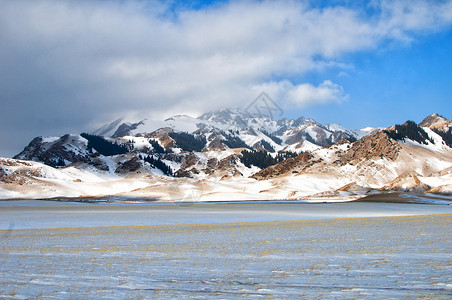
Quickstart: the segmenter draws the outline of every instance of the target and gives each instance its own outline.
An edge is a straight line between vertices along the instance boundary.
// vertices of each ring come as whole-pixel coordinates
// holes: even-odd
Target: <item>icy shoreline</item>
[[[123,226],[141,226],[187,224],[229,223],[240,222],[280,221],[297,220],[387,217],[427,215],[443,215],[452,214],[452,206],[442,205],[402,203],[351,202],[337,203],[302,203],[293,201],[249,202],[197,203],[193,205],[189,203],[164,203],[160,202],[148,203],[96,203],[68,202],[37,200],[25,200],[21,201],[0,201],[0,229],[6,230],[10,228],[19,229],[96,227]]]

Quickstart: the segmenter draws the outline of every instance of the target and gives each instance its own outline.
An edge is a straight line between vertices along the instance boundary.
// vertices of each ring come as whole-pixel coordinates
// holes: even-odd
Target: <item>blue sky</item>
[[[389,126],[409,120],[419,122],[429,114],[434,112],[442,114],[448,118],[452,118],[452,61],[451,57],[452,49],[452,33],[450,29],[433,33],[427,36],[418,36],[412,43],[386,46],[376,51],[365,51],[347,55],[342,59],[354,67],[350,70],[345,70],[343,74],[338,76],[341,71],[336,69],[306,74],[302,80],[318,82],[325,78],[334,78],[334,81],[342,86],[349,96],[343,103],[308,107],[301,112],[321,122],[330,122],[341,123],[346,127],[357,128],[363,124],[370,126]]]
[[[294,118],[301,116],[313,118],[322,123],[338,123],[350,128],[389,126],[410,119],[418,122],[434,111],[451,119],[452,65],[452,1],[395,0],[347,1],[193,1],[189,2],[167,1],[81,1],[57,0],[12,1],[0,0],[0,105],[0,156],[11,156],[17,153],[35,136],[48,136],[87,131],[120,117],[133,121],[142,119],[159,120],[177,114],[199,115],[207,111],[231,107],[244,108],[264,91],[285,110],[285,117]]]

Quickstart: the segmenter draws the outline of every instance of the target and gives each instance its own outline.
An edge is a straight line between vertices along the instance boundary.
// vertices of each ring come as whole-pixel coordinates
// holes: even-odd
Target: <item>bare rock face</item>
[[[16,159],[38,161],[51,166],[55,166],[61,162],[67,162],[71,163],[76,162],[88,162],[89,160],[86,156],[87,149],[86,148],[86,140],[79,136],[67,134],[52,142],[45,142],[41,136],[34,139],[25,147],[23,151],[14,157]]]
[[[386,158],[390,160],[394,160],[397,159],[399,151],[401,150],[401,146],[394,140],[389,137],[387,133],[383,132],[377,132],[367,137],[357,141],[352,146],[345,154],[341,159],[341,162],[344,164],[351,162],[374,158]]]
[[[431,189],[425,192],[428,193],[438,194],[442,195],[447,196],[452,196],[452,184],[447,184],[449,185],[442,185]]]
[[[6,171],[2,168],[0,166],[0,177],[3,177],[7,175]]]
[[[215,158],[211,158],[207,161],[206,168],[201,170],[208,175],[217,176],[242,176],[242,174],[238,171],[237,166],[240,157],[236,154],[232,154],[223,159],[219,160]]]
[[[182,159],[182,162],[181,169],[188,169],[193,166],[199,162],[199,158],[193,153],[191,153],[187,155]]]
[[[252,176],[250,177],[258,180],[271,178],[278,177],[287,173],[291,172],[299,172],[305,169],[310,166],[314,163],[312,160],[312,156],[309,152],[305,152],[294,158],[289,158],[275,165],[270,166],[260,171]]]
[[[218,163],[218,160],[215,158],[210,158],[207,162],[206,168],[202,171],[208,175],[212,175],[215,171],[217,167]]]
[[[253,145],[252,146],[253,149],[257,151],[266,151],[266,149],[263,145],[261,141],[257,142]]]
[[[301,131],[297,131],[299,132],[295,132],[293,135],[289,136],[286,140],[286,143],[290,145],[300,143],[305,140],[305,133]]]
[[[42,167],[37,166],[30,162],[12,159],[6,158],[0,158],[0,183],[10,183],[14,184],[23,185],[30,184],[39,180],[38,178],[42,176]]]
[[[45,150],[45,149],[42,148],[43,144],[43,138],[41,137],[35,137],[24,149],[24,150],[12,158],[16,159],[31,160],[40,158],[44,154]]]
[[[229,156],[219,161],[218,165],[217,166],[219,171],[229,171],[234,172],[236,168],[237,164],[238,156],[234,154],[233,155],[229,155]]]
[[[148,138],[158,139],[163,147],[166,151],[170,151],[175,145],[175,141],[168,134],[174,131],[170,128],[161,128],[149,134],[145,134],[144,136]]]
[[[207,142],[205,147],[203,150],[203,152],[211,150],[218,150],[220,151],[225,150],[229,147],[226,147],[224,143],[223,144],[224,137],[221,131],[217,129],[211,128],[211,127],[204,124],[198,124],[196,125],[200,128],[199,129],[193,132],[193,135],[201,137],[205,137]]]
[[[115,173],[124,174],[135,172],[139,170],[142,166],[141,162],[137,157],[133,157],[133,158],[125,162],[118,167],[115,171]]]
[[[338,159],[335,163],[341,165],[363,161],[375,158],[386,158],[390,160],[395,160],[398,156],[401,147],[396,141],[392,139],[384,132],[378,132],[353,143],[350,149],[348,149],[344,154],[337,155]],[[326,171],[328,166],[322,159],[316,158],[308,152],[304,152],[295,158],[291,158],[269,167],[253,175],[252,177],[259,180],[272,178],[291,173],[298,173],[314,171]]]
[[[96,168],[97,169],[103,171],[109,171],[109,167],[103,160],[98,157],[95,157],[91,159],[90,164]]]
[[[114,138],[123,137],[127,135],[130,135],[131,131],[132,131],[138,128],[139,126],[144,124],[144,122],[143,121],[139,121],[141,122],[130,124],[132,123],[122,123],[115,132],[112,136]]]
[[[222,136],[218,134],[218,135],[211,134],[213,135],[209,136],[208,143],[209,141],[209,145],[207,149],[208,150],[226,150],[227,148],[222,141]]]
[[[176,177],[183,177],[192,178],[192,172],[189,170],[180,169],[178,170],[174,173],[175,178]]]
[[[452,121],[449,120],[435,113],[428,116],[420,123],[419,122],[419,126],[423,127],[427,127],[432,129],[436,129],[443,130],[448,127],[452,125]]]
[[[181,157],[181,165],[180,169],[176,171],[174,175],[177,177],[186,177],[190,178],[194,177],[191,175],[195,174],[199,174],[199,170],[195,167],[199,163],[199,159],[197,155],[193,153],[189,153],[189,154],[182,156],[178,156]]]
[[[418,177],[419,174],[411,173],[402,174],[392,181],[387,184],[382,188],[385,190],[397,191],[414,192],[424,192],[431,189],[431,187],[421,182]]]

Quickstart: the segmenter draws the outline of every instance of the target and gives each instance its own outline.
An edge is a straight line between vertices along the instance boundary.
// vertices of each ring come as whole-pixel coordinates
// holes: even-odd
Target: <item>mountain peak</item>
[[[448,127],[452,126],[452,122],[444,117],[436,113],[433,113],[425,118],[419,125],[421,127],[427,127],[433,129],[444,129],[444,127]]]
[[[90,133],[92,134],[102,136],[110,136],[115,133],[115,132],[120,125],[123,120],[124,119],[120,118],[110,123],[106,124],[95,130]]]
[[[238,109],[232,109],[228,108],[230,109],[222,109],[217,111],[213,111],[206,113],[203,114],[196,119],[207,121],[210,121],[222,124],[229,124],[237,119],[237,117],[238,117],[242,119],[246,119],[248,116],[244,113]]]

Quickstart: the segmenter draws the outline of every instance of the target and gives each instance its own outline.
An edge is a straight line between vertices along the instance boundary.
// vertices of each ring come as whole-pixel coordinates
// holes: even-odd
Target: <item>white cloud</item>
[[[381,10],[381,14],[378,19],[378,25],[375,31],[383,38],[393,38],[408,41],[412,39],[412,33],[417,31],[421,32],[438,29],[444,26],[449,25],[452,21],[452,1],[430,1],[416,0],[412,1],[394,0],[382,0],[379,5]]]
[[[284,102],[286,105],[290,105],[294,104],[298,107],[304,107],[312,105],[320,105],[330,103],[339,103],[344,101],[348,97],[341,86],[329,80],[326,80],[317,86],[307,83],[295,85],[287,80],[276,82],[271,82],[260,85],[253,88],[254,91],[264,91],[269,95],[275,99],[279,99],[280,102]]]
[[[288,92],[288,96],[289,100],[301,106],[305,106],[311,104],[324,104],[332,102],[340,102],[346,99],[347,97],[344,92],[342,87],[328,80],[327,80],[320,84],[316,87],[308,83],[302,84],[295,86]]]
[[[161,1],[58,1],[54,0],[14,1],[0,0],[0,100],[3,107],[0,117],[2,129],[7,124],[21,123],[42,133],[56,131],[54,124],[61,124],[59,130],[70,128],[81,130],[84,125],[94,120],[105,120],[126,115],[146,116],[190,112],[198,113],[227,106],[231,107],[244,105],[258,95],[257,87],[274,86],[276,101],[287,101],[302,106],[342,101],[345,95],[341,87],[327,80],[317,87],[308,83],[296,85],[283,78],[290,78],[331,65],[341,65],[336,60],[344,54],[377,47],[385,39],[408,40],[417,32],[441,28],[452,23],[451,2],[409,1],[378,1],[378,14],[366,17],[357,9],[337,6],[317,10],[300,1],[234,1],[198,10],[186,9],[174,12]]]

